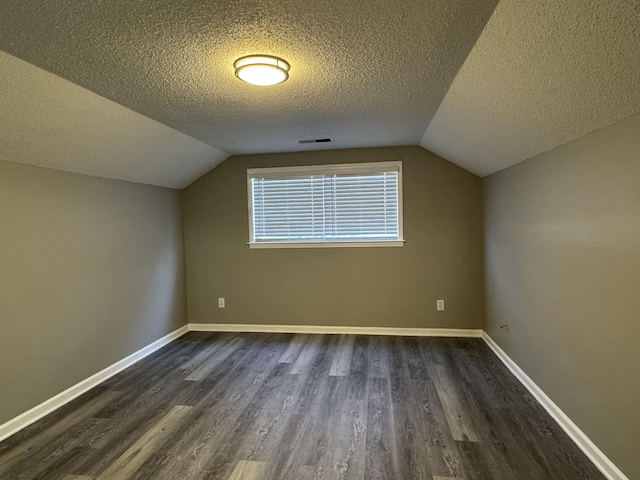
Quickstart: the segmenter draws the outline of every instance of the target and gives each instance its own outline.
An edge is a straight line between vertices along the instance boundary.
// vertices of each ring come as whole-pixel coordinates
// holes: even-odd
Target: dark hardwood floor
[[[0,479],[116,480],[129,479],[313,480],[317,479],[542,480],[605,479],[480,339],[463,339],[330,335],[239,334],[191,332],[45,418],[0,443]]]

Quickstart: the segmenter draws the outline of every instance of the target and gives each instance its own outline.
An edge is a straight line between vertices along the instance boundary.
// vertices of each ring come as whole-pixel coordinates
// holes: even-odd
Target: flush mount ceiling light
[[[239,58],[234,62],[235,74],[238,78],[248,83],[259,86],[269,86],[278,84],[287,80],[289,76],[288,72],[290,68],[289,63],[282,59],[274,56],[266,55],[250,55]]]

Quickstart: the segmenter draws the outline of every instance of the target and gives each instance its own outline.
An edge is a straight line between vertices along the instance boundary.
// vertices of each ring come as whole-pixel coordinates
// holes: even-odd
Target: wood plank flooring
[[[233,480],[360,480],[416,479],[439,480],[604,480],[602,476],[480,339],[460,339],[336,335],[240,334],[191,332],[0,444],[0,479],[7,480],[124,480],[128,479],[181,480],[210,479]]]

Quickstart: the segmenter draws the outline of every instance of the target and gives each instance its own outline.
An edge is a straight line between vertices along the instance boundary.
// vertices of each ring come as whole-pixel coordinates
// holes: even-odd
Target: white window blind
[[[332,244],[361,246],[365,245],[402,244],[402,217],[401,162],[380,162],[376,163],[256,169],[248,170],[248,179],[250,222],[250,245],[279,246],[328,246]]]

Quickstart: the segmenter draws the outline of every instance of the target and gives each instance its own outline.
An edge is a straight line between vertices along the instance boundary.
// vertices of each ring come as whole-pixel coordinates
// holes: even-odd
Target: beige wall
[[[383,148],[245,156],[232,157],[186,189],[183,194],[189,321],[197,323],[282,324],[408,327],[482,328],[484,320],[482,206],[482,186],[479,178],[418,147]],[[246,176],[246,169],[258,167],[376,161],[403,160],[405,246],[400,248],[249,249]],[[435,312],[435,301],[440,298],[446,299],[446,312]],[[226,297],[227,309],[217,309],[217,297]]]
[[[640,116],[635,116],[491,176],[485,179],[485,198],[487,325],[489,333],[506,351],[587,435],[631,478],[640,478],[638,439],[640,435],[640,350],[638,343],[640,326]],[[504,334],[498,327],[506,322],[509,330]]]
[[[0,162],[0,424],[38,404],[185,324],[184,275],[180,196],[178,191]]]

